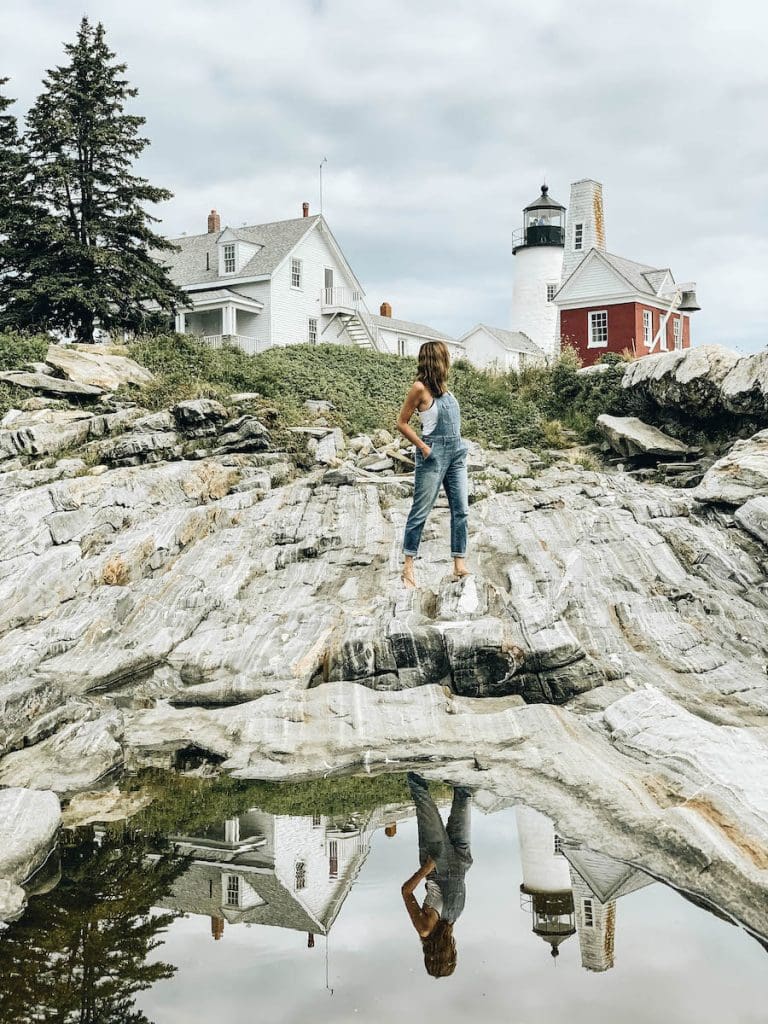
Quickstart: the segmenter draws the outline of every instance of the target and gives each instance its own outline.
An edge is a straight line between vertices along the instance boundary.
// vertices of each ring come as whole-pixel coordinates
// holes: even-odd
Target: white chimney
[[[562,280],[567,279],[591,248],[595,248],[601,251],[606,249],[602,183],[589,179],[584,179],[571,184],[570,199],[567,215],[565,246],[563,259]]]

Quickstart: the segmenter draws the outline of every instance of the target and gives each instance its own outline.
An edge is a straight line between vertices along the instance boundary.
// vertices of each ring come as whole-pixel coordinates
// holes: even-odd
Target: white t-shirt
[[[434,397],[432,403],[427,409],[419,412],[422,428],[422,435],[429,435],[436,427],[438,419],[438,408]]]
[[[443,899],[441,891],[437,882],[432,879],[426,879],[426,896],[424,904],[432,908],[437,912],[439,916],[442,914],[443,906]]]

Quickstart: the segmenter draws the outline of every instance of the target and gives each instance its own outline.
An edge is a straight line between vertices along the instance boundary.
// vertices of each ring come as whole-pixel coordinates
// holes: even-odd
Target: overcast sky
[[[509,326],[513,267],[510,238],[545,174],[552,195],[567,205],[570,181],[590,176],[604,183],[608,251],[672,270],[678,281],[696,279],[701,310],[693,320],[694,343],[719,342],[746,352],[768,343],[766,325],[768,138],[767,6],[757,0],[649,0],[619,4],[605,0],[473,0],[459,5],[436,0],[214,0],[1,0],[0,76],[7,75],[21,115],[37,95],[44,70],[63,61],[62,43],[73,39],[82,13],[105,23],[109,45],[129,64],[129,79],[140,91],[132,109],[147,117],[146,133],[152,141],[139,167],[154,183],[171,188],[176,197],[162,208],[162,231],[171,236],[204,231],[211,206],[232,226],[298,216],[304,199],[318,210],[318,168],[326,156],[324,213],[366,291],[371,310],[388,299],[396,316],[426,322],[457,337],[478,321]]]

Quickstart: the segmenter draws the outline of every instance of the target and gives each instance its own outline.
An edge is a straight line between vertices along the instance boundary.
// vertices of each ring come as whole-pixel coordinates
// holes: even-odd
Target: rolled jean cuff
[[[459,553],[455,552],[451,552],[451,557],[454,558],[465,558],[466,556],[466,551],[464,551]]]
[[[403,548],[402,553],[404,556],[411,557],[416,557],[418,553],[417,551],[410,551]]]

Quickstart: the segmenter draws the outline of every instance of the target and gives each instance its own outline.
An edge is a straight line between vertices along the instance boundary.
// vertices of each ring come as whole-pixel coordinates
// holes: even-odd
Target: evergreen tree
[[[16,259],[15,274],[7,279],[7,295],[0,322],[37,329],[58,329],[73,333],[78,341],[93,342],[95,328],[141,331],[156,325],[184,302],[184,294],[174,286],[152,253],[175,248],[150,228],[157,219],[149,214],[144,205],[171,199],[171,193],[132,173],[132,164],[149,142],[138,134],[146,119],[124,112],[125,102],[138,94],[124,76],[127,65],[115,62],[115,54],[108,48],[102,23],[93,26],[83,17],[75,42],[64,47],[70,63],[48,71],[43,90],[28,114],[26,139],[32,170],[32,198],[46,213],[36,226],[39,239],[33,253],[25,243],[9,253]]]

